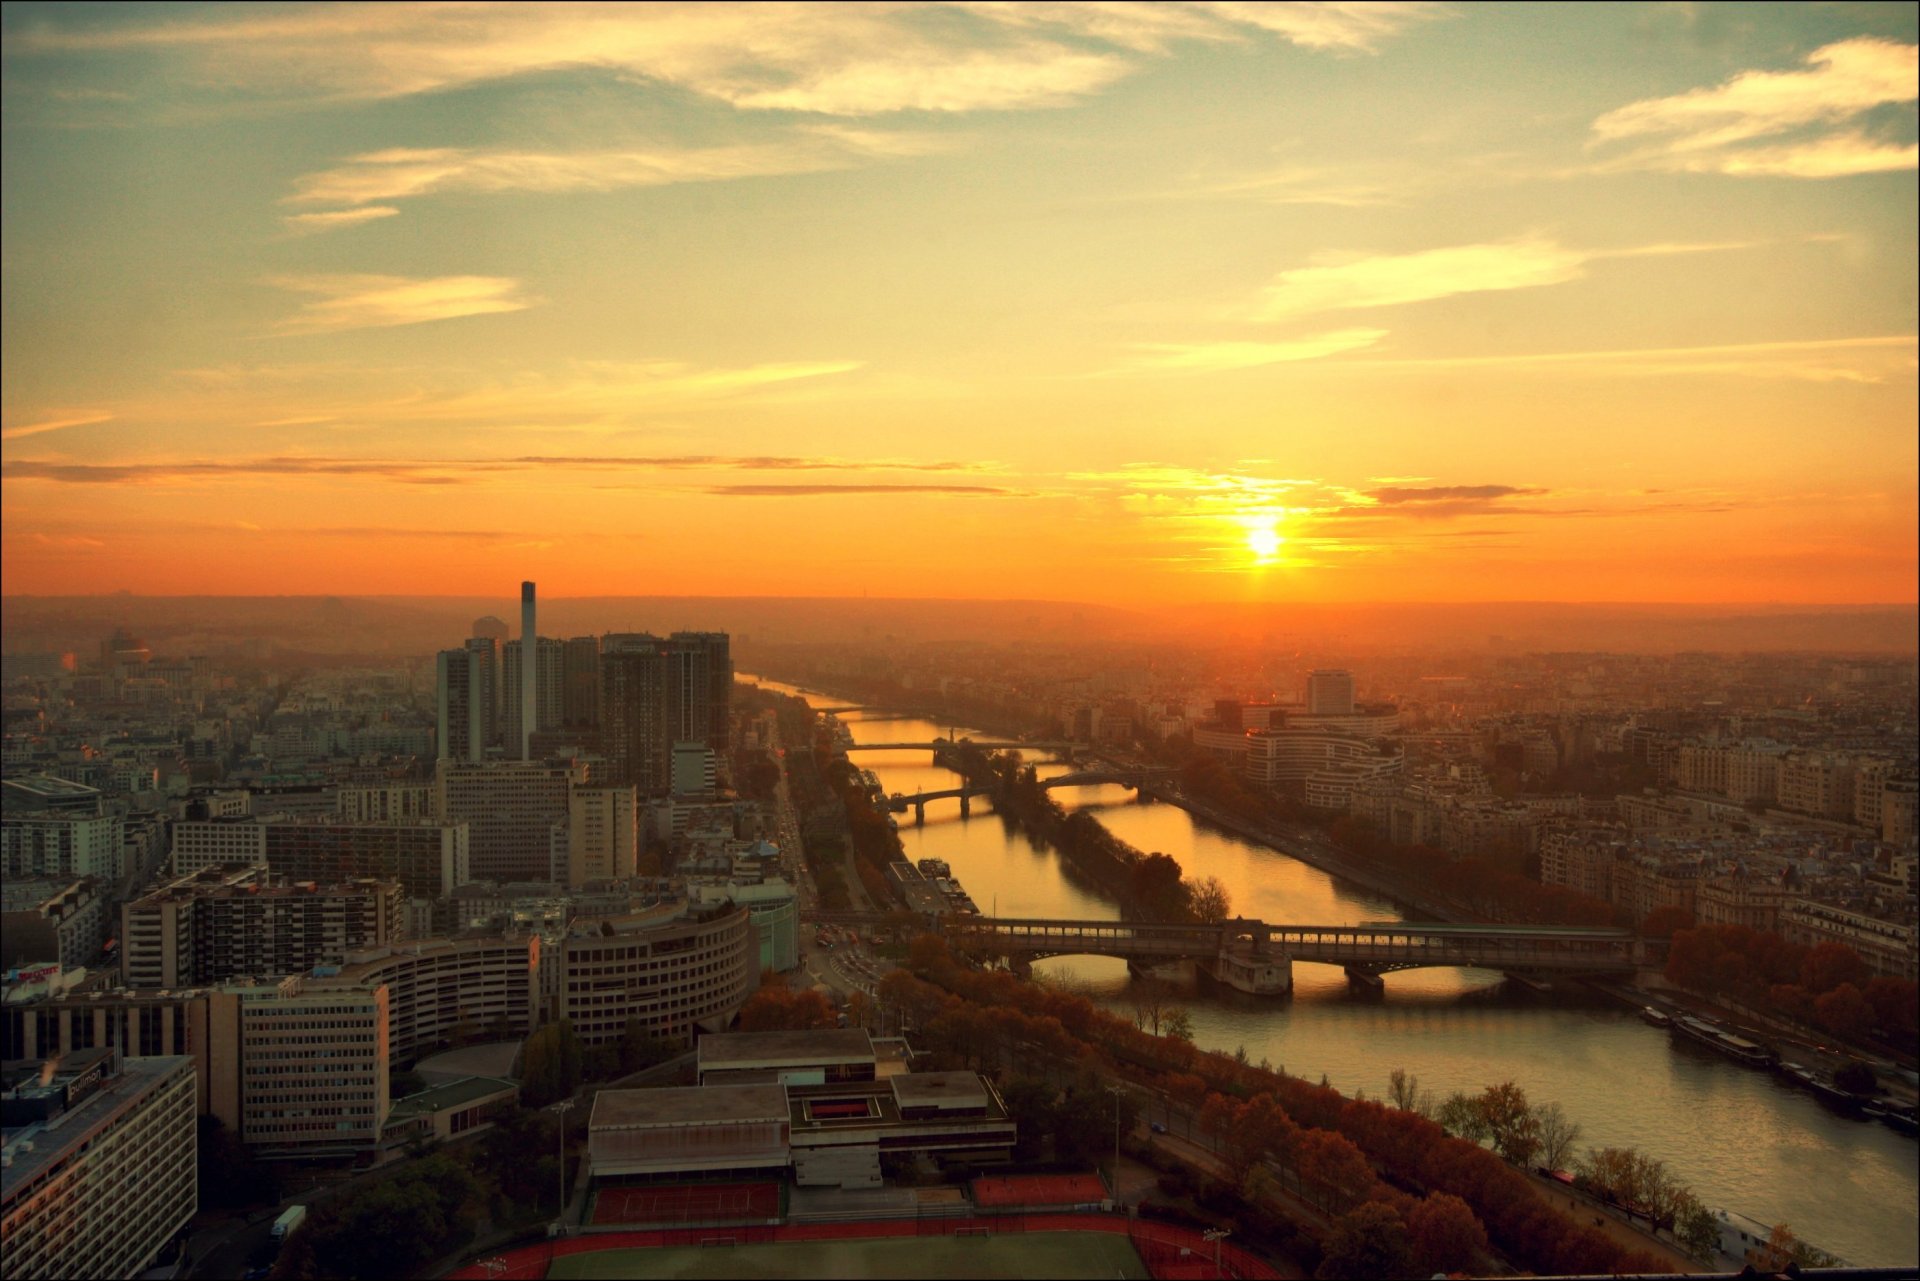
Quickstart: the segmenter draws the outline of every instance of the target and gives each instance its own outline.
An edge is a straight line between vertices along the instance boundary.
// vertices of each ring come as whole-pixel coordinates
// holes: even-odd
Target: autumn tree
[[[1582,1133],[1580,1125],[1568,1118],[1558,1102],[1549,1102],[1535,1109],[1534,1113],[1539,1143],[1539,1161],[1548,1169],[1559,1170],[1565,1167]]]
[[[1847,981],[1818,997],[1812,1002],[1815,1022],[1835,1035],[1850,1040],[1865,1040],[1871,1035],[1876,1023],[1876,1015],[1873,1007],[1854,983]]]
[[[740,1011],[740,1030],[748,1032],[819,1029],[835,1027],[837,1021],[835,1013],[821,992],[811,988],[796,992],[784,986],[759,988]]]
[[[1320,1207],[1331,1213],[1360,1201],[1375,1181],[1372,1167],[1358,1147],[1342,1135],[1324,1130],[1307,1130],[1301,1134],[1295,1145],[1295,1168],[1301,1181],[1315,1190]]]
[[[1414,1257],[1421,1274],[1461,1271],[1472,1272],[1481,1270],[1481,1260],[1489,1247],[1485,1227],[1464,1200],[1449,1194],[1432,1192],[1408,1213],[1406,1225]]]
[[[1378,1278],[1410,1275],[1415,1257],[1406,1226],[1392,1207],[1378,1202],[1369,1202],[1337,1218],[1328,1239],[1321,1264],[1314,1276],[1321,1278]]]
[[[1218,877],[1208,876],[1195,883],[1191,889],[1191,910],[1196,921],[1208,924],[1224,921],[1232,915],[1232,900],[1230,891]]]
[[[1539,1123],[1527,1101],[1524,1089],[1510,1081],[1489,1087],[1475,1100],[1484,1130],[1502,1156],[1516,1165],[1528,1166],[1540,1146]]]

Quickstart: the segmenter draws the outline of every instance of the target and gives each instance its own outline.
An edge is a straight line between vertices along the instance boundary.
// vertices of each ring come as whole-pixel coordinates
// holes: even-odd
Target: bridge
[[[1040,781],[1039,785],[1043,790],[1061,787],[1118,784],[1138,790],[1148,783],[1172,777],[1176,772],[1172,767],[1143,766],[1082,769]]]
[[[935,739],[930,741],[891,742],[881,743],[853,743],[844,745],[843,751],[908,750],[923,750],[937,752],[960,746],[969,746],[983,750],[1034,750],[1064,752],[1073,750],[1078,744],[1065,741],[996,741]]]
[[[884,801],[885,807],[892,813],[903,813],[909,808],[914,809],[916,825],[923,825],[925,820],[925,805],[931,801],[957,798],[960,803],[960,812],[963,817],[970,816],[970,802],[973,797],[990,794],[987,787],[968,784],[957,787],[932,791],[921,791],[911,795],[896,793]]]
[[[1225,985],[1257,995],[1290,992],[1294,960],[1342,965],[1353,981],[1376,987],[1385,973],[1424,967],[1472,967],[1526,975],[1621,973],[1634,971],[1642,958],[1640,944],[1629,931],[1592,928],[1391,923],[1351,926],[1280,925],[1242,918],[1209,925],[963,916],[943,918],[940,929],[954,950],[1008,960],[1017,971],[1044,957],[1069,954],[1107,955],[1147,964],[1191,959]]]

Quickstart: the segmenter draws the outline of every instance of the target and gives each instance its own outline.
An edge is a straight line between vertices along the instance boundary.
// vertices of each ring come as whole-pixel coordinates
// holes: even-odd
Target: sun
[[[1261,563],[1271,562],[1277,555],[1284,540],[1272,524],[1250,526],[1246,532],[1247,545],[1257,561]]]

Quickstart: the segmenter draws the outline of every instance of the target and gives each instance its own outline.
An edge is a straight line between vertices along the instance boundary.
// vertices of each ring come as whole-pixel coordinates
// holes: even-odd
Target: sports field
[[[1016,1235],[870,1239],[758,1245],[616,1250],[560,1256],[554,1260],[546,1276],[565,1281],[611,1281],[628,1278],[843,1278],[849,1281],[885,1277],[1009,1279],[1039,1277],[1148,1279],[1150,1274],[1124,1235],[1086,1232],[1031,1232]]]

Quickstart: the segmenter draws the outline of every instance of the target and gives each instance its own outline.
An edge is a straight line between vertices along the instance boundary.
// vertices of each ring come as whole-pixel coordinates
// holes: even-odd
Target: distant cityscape
[[[323,1276],[338,1222],[311,1197],[210,1254],[192,1225],[316,1177],[334,1205],[352,1204],[355,1171],[409,1169],[480,1133],[526,1135],[538,1108],[592,1101],[567,1128],[566,1205],[518,1209],[565,1232],[681,1221],[776,1222],[828,1188],[923,1217],[928,1170],[975,1181],[954,1211],[1154,1209],[1090,1140],[1067,1138],[1076,1090],[1039,1103],[1013,1045],[984,1054],[934,1013],[949,955],[1021,973],[1061,946],[1131,958],[1138,1005],[1161,960],[1187,957],[1217,984],[1283,994],[1319,944],[1230,912],[1255,886],[1203,887],[1174,864],[1172,898],[1150,899],[1138,850],[1119,853],[1135,880],[1110,887],[1132,929],[1000,921],[944,859],[908,859],[899,833],[945,805],[926,784],[891,793],[858,756],[903,718],[980,727],[927,742],[962,808],[973,793],[1029,828],[1050,794],[1021,791],[976,739],[1055,743],[1064,784],[1132,788],[1241,829],[1320,833],[1292,855],[1369,879],[1445,920],[1532,923],[1534,954],[1344,952],[1350,982],[1375,988],[1408,963],[1666,978],[1644,1013],[1721,1049],[1803,1034],[1855,1046],[1828,1066],[1879,1062],[1858,1101],[1803,1064],[1806,1083],[1911,1133],[1916,942],[1915,667],[1911,659],[1779,656],[1468,653],[1339,661],[1304,651],[1241,664],[1202,649],[751,643],[757,669],[820,690],[812,704],[736,679],[733,638],[719,631],[540,637],[536,585],[525,583],[518,639],[494,616],[430,659],[290,671],[154,651],[123,629],[85,653],[7,656],[4,795],[7,1276],[132,1275],[146,1268],[276,1267],[312,1207]],[[1180,1163],[1169,1128],[1181,1076],[1135,1075],[1118,1057],[1107,1107],[1135,1161]],[[1771,1223],[1757,1206],[1668,1227],[1673,1248],[1722,1266],[1764,1253]],[[1830,967],[1834,981],[1815,991],[1791,964],[1770,986],[1724,958],[1757,938]],[[1079,1155],[1094,1183],[994,1193],[981,1180]],[[1188,1179],[1232,1156],[1202,1115],[1210,1081],[1187,1102]],[[1407,925],[1368,946],[1485,948],[1480,936]],[[717,1171],[746,1189],[740,1212],[700,1210],[698,1188]],[[1290,1256],[1250,1231],[1234,1249],[1243,1276]],[[1165,996],[1167,1025],[1152,1042],[1192,1055],[1189,1013]],[[139,1185],[124,1214],[90,1215],[87,1187]],[[1455,1262],[1529,1256],[1493,1234]],[[1410,1090],[1401,1106],[1480,1139]],[[1085,849],[1054,838],[1062,862],[1101,875]],[[213,1158],[252,1172],[250,1187],[208,1170]],[[1584,1194],[1613,1197],[1586,1169]]]

